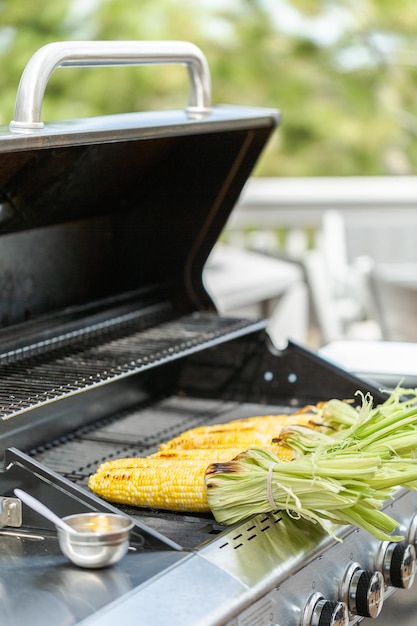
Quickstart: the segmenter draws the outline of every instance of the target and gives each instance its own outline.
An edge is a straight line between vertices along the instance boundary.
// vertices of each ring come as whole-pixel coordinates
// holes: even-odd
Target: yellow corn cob
[[[134,467],[115,467],[98,471],[90,477],[88,485],[90,489],[98,495],[111,502],[150,508],[160,508],[168,510],[183,512],[209,512],[204,481],[205,471],[209,463],[205,460],[184,460],[136,458]]]
[[[233,421],[228,424],[228,428],[222,429],[223,424],[206,427],[198,427],[191,429],[160,445],[160,450],[166,451],[179,448],[185,449],[198,448],[215,448],[223,446],[231,446],[240,447],[242,451],[251,446],[270,446],[275,439],[279,439],[281,431],[286,427],[294,424],[312,427],[311,416],[308,412],[291,415],[267,416],[256,418],[249,418],[251,422],[247,421],[244,428],[240,427],[241,421],[233,426]]]
[[[269,433],[262,433],[255,430],[240,432],[227,432],[218,434],[212,433],[197,435],[193,438],[189,437],[178,437],[165,444],[161,444],[160,451],[167,451],[177,449],[210,449],[224,447],[239,447],[241,451],[245,450],[252,445],[261,446],[267,446],[271,445],[274,436]]]
[[[258,416],[234,420],[224,423],[219,423],[195,427],[186,431],[180,435],[184,437],[192,437],[196,435],[211,433],[218,433],[234,431],[242,431],[255,428],[258,429],[268,428],[275,424],[277,425],[286,420],[291,416],[285,415],[264,415],[262,416]]]
[[[193,438],[200,435],[213,434],[229,432],[242,432],[250,430],[254,430],[258,431],[280,429],[288,425],[297,424],[308,425],[313,419],[315,423],[321,423],[319,417],[303,410],[304,411],[291,414],[265,415],[233,420],[229,422],[195,427],[185,431],[178,436],[182,438]]]
[[[291,415],[271,415],[242,419],[224,424],[199,427],[188,430],[161,446],[159,452],[144,458],[126,458],[109,461],[100,465],[95,474],[89,478],[89,488],[100,496],[109,501],[143,507],[158,508],[177,511],[204,512],[209,510],[205,491],[204,476],[206,469],[210,464],[230,461],[242,452],[253,446],[259,446],[271,451],[282,460],[289,461],[294,458],[294,453],[287,445],[272,441],[278,439],[283,428],[293,424],[311,426],[312,415],[307,410]]]
[[[230,461],[239,454],[243,450],[240,448],[220,448],[215,450],[205,449],[176,450],[165,452],[161,451],[146,457],[129,457],[111,460],[99,465],[96,471],[98,473],[110,472],[114,470],[129,469],[136,469],[134,468],[144,469],[150,466],[157,466],[153,461],[159,462],[162,460],[174,460],[178,463],[184,460],[192,460],[204,463],[208,465],[212,462]]]
[[[179,461],[186,459],[191,460],[207,460],[207,466],[211,462],[219,462],[231,460],[239,454],[247,449],[240,446],[226,446],[212,449],[208,448],[194,449],[196,448],[187,449],[161,450],[153,454],[146,457],[127,457],[111,460],[103,463],[99,465],[96,471],[100,473],[115,469],[142,468],[152,464],[153,459],[175,459]],[[294,457],[294,452],[290,447],[284,444],[274,444],[265,448],[274,453],[280,460],[289,461]]]
[[[225,462],[233,459],[239,454],[247,449],[235,445],[231,447],[226,446],[212,449],[210,448],[196,448],[186,449],[160,450],[149,458],[155,458],[176,459],[180,461],[183,459],[205,459],[209,462]],[[289,461],[293,459],[295,455],[294,451],[288,446],[284,444],[274,444],[276,445],[263,446],[263,448],[275,454],[281,461]]]
[[[209,512],[204,479],[206,468],[213,463],[230,461],[243,451],[242,448],[221,448],[223,449],[180,450],[160,452],[148,457],[127,458],[117,459],[101,464],[94,475],[90,477],[88,485],[93,492],[111,502],[149,508],[159,508],[182,512]],[[292,450],[284,445],[272,446],[272,451],[282,460],[291,460],[293,456]]]

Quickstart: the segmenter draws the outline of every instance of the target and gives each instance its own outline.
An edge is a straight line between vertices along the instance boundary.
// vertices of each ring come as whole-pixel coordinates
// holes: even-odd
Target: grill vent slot
[[[278,511],[277,515],[272,513],[263,518],[256,518],[253,524],[249,523],[245,526],[239,527],[239,532],[235,535],[228,535],[227,540],[219,545],[219,550],[229,549],[236,550],[243,548],[247,542],[253,541],[262,536],[262,533],[265,533],[272,529],[275,524],[279,523],[282,519]]]

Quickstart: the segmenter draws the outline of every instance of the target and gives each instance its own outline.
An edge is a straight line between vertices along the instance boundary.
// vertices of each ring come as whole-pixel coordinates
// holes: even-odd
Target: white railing
[[[300,258],[306,250],[316,247],[323,225],[323,218],[330,211],[336,211],[349,222],[367,227],[371,224],[380,224],[389,228],[403,222],[417,227],[417,176],[403,176],[399,177],[342,177],[320,178],[251,178],[246,185],[225,229],[223,239],[229,243],[245,248],[259,250],[292,258]]]

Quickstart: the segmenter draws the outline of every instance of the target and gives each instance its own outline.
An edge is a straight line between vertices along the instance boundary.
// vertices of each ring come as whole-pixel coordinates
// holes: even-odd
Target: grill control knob
[[[353,563],[346,573],[342,585],[342,597],[346,602],[351,614],[363,617],[376,618],[381,611],[384,599],[384,579],[382,573],[378,571],[363,570],[358,564]]]
[[[410,588],[414,580],[416,564],[416,551],[414,545],[403,543],[387,542],[383,542],[379,551],[377,559],[377,564],[378,568],[382,573],[386,584],[393,587],[406,589]]]
[[[302,626],[348,626],[349,620],[349,614],[347,605],[343,602],[326,600],[321,594],[315,593],[308,600],[304,612]]]

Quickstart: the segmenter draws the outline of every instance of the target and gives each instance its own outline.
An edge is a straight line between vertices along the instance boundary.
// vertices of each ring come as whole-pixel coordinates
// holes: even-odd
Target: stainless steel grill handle
[[[211,84],[209,68],[205,57],[199,48],[192,43],[180,41],[69,41],[48,44],[39,49],[31,58],[24,69],[19,85],[16,100],[14,119],[10,124],[10,129],[14,132],[32,132],[43,128],[44,124],[41,120],[41,113],[43,98],[48,81],[54,70],[60,67],[77,67],[162,64],[183,64],[187,66],[191,84],[188,107],[186,109],[187,115],[192,118],[199,118],[209,114],[211,105]]]

